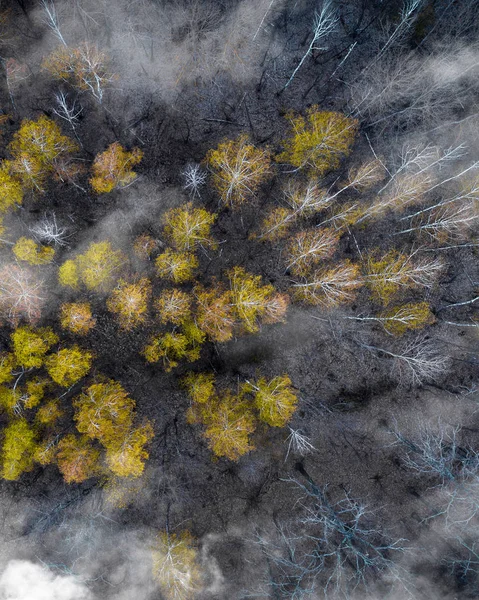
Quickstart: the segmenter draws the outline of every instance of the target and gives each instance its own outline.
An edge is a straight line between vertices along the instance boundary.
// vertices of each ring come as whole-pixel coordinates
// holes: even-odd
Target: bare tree
[[[405,436],[396,428],[391,431],[396,443],[405,449],[403,460],[404,465],[419,476],[431,478],[431,489],[439,490],[438,498],[434,498],[436,503],[440,501],[441,505],[433,510],[425,519],[430,519],[444,516],[446,527],[451,528],[460,528],[468,527],[473,519],[479,515],[479,453],[460,439],[461,426],[449,426],[439,421],[437,427],[433,428],[429,426],[422,427],[413,440]]]
[[[350,597],[350,594],[363,592],[383,577],[389,580],[401,579],[403,575],[392,557],[404,551],[403,539],[392,540],[374,522],[372,513],[366,505],[355,500],[347,493],[337,501],[331,501],[326,487],[322,489],[309,478],[305,485],[296,479],[288,480],[299,488],[302,495],[297,505],[299,514],[288,526],[277,524],[277,534],[275,538],[258,534],[257,541],[272,567],[271,586],[276,596],[291,599],[299,599],[319,592],[323,598]]]
[[[196,196],[200,197],[200,188],[204,186],[207,180],[207,176],[206,172],[202,170],[200,164],[189,163],[185,168],[182,173],[182,175],[184,182],[183,188],[188,191],[193,197]]]
[[[59,117],[69,123],[77,138],[78,139],[76,132],[76,127],[78,123],[78,120],[82,112],[82,107],[78,105],[75,98],[70,104],[67,94],[61,90],[55,94],[55,99],[57,104],[57,108],[53,108],[53,112]]]
[[[47,25],[51,30],[60,42],[67,48],[67,45],[60,30],[57,12],[53,0],[41,0],[40,3],[42,7],[45,14],[45,21]]]
[[[63,226],[58,225],[55,213],[52,213],[49,217],[46,213],[42,219],[30,227],[30,231],[39,242],[49,244],[53,244],[56,246],[64,247],[68,245],[67,239],[70,237],[68,228]]]
[[[450,361],[448,357],[440,353],[436,343],[423,337],[418,337],[406,343],[396,351],[387,350],[383,348],[360,343],[360,346],[373,352],[383,355],[392,359],[394,372],[396,373],[398,380],[399,386],[420,386],[428,381],[434,380],[448,372]]]
[[[31,269],[20,267],[14,264],[6,264],[0,271],[0,315],[15,327],[21,318],[25,318],[28,322],[33,323],[37,322],[41,315],[41,310],[46,299],[44,293],[43,281],[39,279],[37,275]]]
[[[325,0],[321,8],[320,12],[316,12],[313,24],[313,36],[306,51],[287,82],[281,90],[282,93],[291,83],[306,59],[312,52],[325,50],[327,47],[323,45],[325,40],[335,29],[339,19],[335,9],[332,4],[331,0]]]

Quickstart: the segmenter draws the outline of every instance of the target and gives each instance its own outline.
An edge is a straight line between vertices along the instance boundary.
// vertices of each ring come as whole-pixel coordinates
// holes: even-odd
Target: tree
[[[95,45],[85,41],[76,48],[69,48],[62,45],[44,60],[42,65],[55,79],[59,79],[69,83],[81,91],[89,91],[100,104],[103,98],[105,89],[111,84],[114,79],[114,75],[110,74],[107,66],[108,60],[105,54],[99,50]]]
[[[248,273],[241,267],[235,267],[227,272],[230,284],[231,302],[235,314],[241,321],[245,330],[251,333],[258,332],[260,324],[260,319],[266,315],[269,317],[269,322],[273,322],[272,314],[268,314],[268,308],[272,302],[276,302],[278,298],[272,285],[261,285],[261,276],[252,275]],[[283,320],[287,307],[287,302],[284,302],[282,308],[277,312],[275,322]]]
[[[92,439],[98,439],[102,444],[106,445],[112,440],[120,438],[131,428],[135,403],[119,383],[108,379],[106,382],[93,384],[86,388],[80,396],[73,400],[73,406],[75,410],[74,418],[79,432],[85,434]]]
[[[115,276],[121,268],[127,259],[120,250],[115,250],[109,241],[102,241],[104,242],[91,243],[85,253],[79,255],[73,260],[69,259],[59,268],[59,280],[62,285],[71,287],[75,289],[81,281],[89,290],[106,291],[111,288],[115,280]]]
[[[109,469],[116,475],[122,477],[138,477],[143,473],[144,467],[144,461],[148,458],[149,454],[144,447],[154,436],[152,425],[148,422],[138,428],[129,430],[126,434],[108,441],[106,448],[106,463]]]
[[[419,223],[407,229],[397,232],[400,234],[415,232],[425,234],[439,243],[443,243],[449,240],[458,242],[469,240],[476,229],[479,222],[479,215],[476,202],[465,202],[458,206],[454,205],[447,205],[430,212],[425,219],[421,219]]]
[[[364,214],[357,222],[359,223],[367,219],[372,219],[381,218],[385,213],[392,212],[398,213],[402,211],[406,208],[422,202],[424,196],[427,191],[432,188],[432,181],[430,176],[426,173],[414,174],[416,173],[404,173],[393,178],[391,187],[384,187],[380,192],[376,201],[364,210]]]
[[[61,179],[68,174],[67,166],[71,155],[78,150],[78,145],[62,133],[57,124],[46,116],[42,115],[36,121],[24,119],[21,124],[20,129],[14,134],[13,139],[9,146],[13,159],[10,164],[11,172],[19,178],[25,188],[43,192],[46,179],[52,173]],[[74,174],[75,168],[70,173]]]
[[[349,170],[347,183],[344,189],[352,187],[358,191],[361,192],[369,190],[384,179],[386,174],[385,169],[382,163],[378,158],[356,167]]]
[[[45,301],[43,281],[38,278],[36,273],[30,269],[26,268],[10,263],[0,269],[0,316],[14,326],[17,325],[22,317],[32,324],[36,323],[39,319],[41,315],[41,311]]]
[[[46,246],[39,246],[33,239],[25,237],[20,237],[13,247],[13,252],[18,260],[27,262],[31,265],[41,265],[50,263],[53,259],[55,252],[53,248]]]
[[[184,183],[183,188],[189,191],[191,197],[200,196],[200,188],[206,184],[207,178],[207,173],[203,170],[199,164],[188,164],[182,172]]]
[[[387,332],[393,335],[400,336],[404,334],[409,330],[417,330],[435,322],[435,318],[431,311],[428,302],[421,302],[417,303],[407,303],[400,306],[393,307],[382,312],[377,317],[369,316],[344,317],[348,319],[360,321],[371,321],[381,323]]]
[[[259,412],[259,418],[270,426],[277,427],[284,427],[295,411],[298,400],[297,395],[292,387],[290,377],[284,374],[283,376],[278,376],[269,381],[262,377],[255,382],[251,382],[247,381],[242,390],[247,393],[252,393],[255,406]]]
[[[45,214],[42,219],[29,228],[30,231],[37,240],[45,244],[51,244],[62,247],[68,246],[67,240],[70,236],[68,234],[68,228],[57,223],[55,212],[50,215]]]
[[[60,341],[51,328],[44,327],[36,330],[28,326],[23,326],[18,328],[11,334],[11,338],[13,345],[13,350],[17,364],[25,368],[38,368],[42,366],[44,362],[46,354],[52,346]]]
[[[385,305],[388,305],[393,296],[402,288],[407,287],[415,288],[426,287],[431,287],[437,280],[444,268],[442,260],[435,258],[424,258],[413,261],[416,253],[405,255],[393,249],[380,258],[377,258],[377,253],[371,253],[366,260],[365,269],[366,273],[364,279],[376,299]]]
[[[23,472],[27,472],[32,470],[34,466],[34,460],[33,458],[36,446],[36,432],[27,422],[24,418],[20,418],[13,421],[6,426],[3,431],[4,439],[1,456],[2,460],[2,467],[1,474],[4,479],[12,481],[18,479]]]
[[[61,408],[59,400],[50,400],[37,409],[35,417],[35,423],[43,427],[47,427],[52,426],[63,416],[64,412]]]
[[[356,290],[360,288],[363,284],[358,265],[353,264],[348,261],[342,261],[337,266],[330,268],[323,268],[311,273],[302,281],[293,282],[293,286],[292,290],[294,299],[313,305],[322,305],[328,308],[341,304],[350,302],[354,299]]]
[[[339,18],[334,7],[333,9],[331,0],[326,0],[323,4],[320,12],[315,12],[315,15],[313,23],[313,36],[306,51],[281,91],[284,91],[291,83],[307,57],[315,51],[320,51],[328,48],[321,45],[324,41],[336,28]]]
[[[47,357],[45,361],[45,366],[52,380],[62,387],[70,387],[86,375],[90,371],[93,355],[89,352],[81,349],[77,346],[72,346],[74,347],[61,349],[58,352]]]
[[[401,306],[392,308],[381,313],[378,318],[382,320],[383,325],[388,332],[398,336],[402,335],[409,330],[417,330],[422,328],[435,322],[435,318],[431,311],[428,302],[420,302],[418,303],[408,303]]]
[[[159,244],[158,240],[157,240],[150,235],[145,233],[137,237],[133,245],[133,250],[137,257],[144,260],[149,260],[153,252],[158,248]]]
[[[249,143],[248,136],[242,135],[235,140],[229,140],[222,143],[214,150],[210,150],[206,156],[205,161],[213,175],[213,184],[219,194],[224,205],[234,209],[245,203],[249,199],[254,196],[258,188],[268,177],[271,171],[270,167],[271,161],[269,151],[257,148]]]
[[[194,208],[190,201],[186,205],[168,210],[163,216],[164,233],[167,239],[176,250],[181,252],[190,251],[194,251],[198,246],[205,247],[216,248],[217,244],[212,238],[210,234],[211,225],[215,222],[217,215],[209,212],[202,208]]]
[[[247,402],[233,395],[228,390],[221,394],[221,398],[216,398],[199,407],[200,422],[206,427],[204,434],[210,448],[217,457],[225,457],[235,462],[243,455],[255,449],[249,438],[255,429],[255,420]]]
[[[170,322],[175,325],[180,325],[191,318],[191,307],[192,301],[189,294],[177,288],[163,290],[155,302],[155,307],[158,312],[160,323],[166,323]]]
[[[235,321],[231,299],[231,295],[229,291],[223,291],[222,288],[214,284],[212,289],[206,290],[198,285],[194,290],[197,306],[196,318],[198,325],[208,336],[212,340],[216,342],[225,342],[232,338]]]
[[[289,208],[277,207],[271,210],[264,220],[262,224],[260,233],[257,237],[271,241],[274,241],[283,237],[288,233],[293,223],[300,218],[308,218],[326,209],[333,203],[334,199],[337,194],[329,194],[327,190],[321,189],[313,179],[305,185],[297,182],[289,183],[283,193],[285,202]]]
[[[93,190],[97,193],[107,193],[118,187],[127,187],[137,178],[137,174],[131,169],[141,161],[143,153],[140,149],[136,148],[129,152],[124,149],[118,142],[114,142],[104,152],[97,155],[93,163],[93,176],[89,180]]]
[[[318,106],[313,106],[308,109],[305,117],[291,113],[287,115],[291,128],[291,137],[283,142],[284,151],[276,156],[275,160],[282,163],[288,163],[299,169],[305,169],[313,175],[322,176],[329,171],[339,166],[341,157],[349,155],[353,143],[358,129],[358,121],[335,112],[326,112],[320,111]]]
[[[121,329],[130,330],[144,323],[147,319],[148,301],[151,294],[151,283],[147,278],[143,278],[135,283],[128,283],[124,280],[120,280],[117,287],[113,292],[107,301],[107,308],[117,316]]]
[[[189,372],[182,380],[182,384],[194,404],[204,404],[211,400],[215,394],[215,386],[214,375],[209,373],[201,373]]]
[[[201,346],[204,341],[205,336],[197,326],[192,322],[185,321],[180,331],[169,332],[152,338],[147,346],[144,348],[143,353],[148,362],[153,363],[161,361],[166,372],[168,372],[178,366],[180,360],[185,359],[189,361],[194,361],[198,359]]]
[[[79,335],[85,335],[96,325],[96,319],[93,318],[90,305],[88,302],[81,302],[79,303],[66,303],[61,305],[60,314],[60,323],[63,328]]]
[[[435,342],[428,340],[422,336],[408,341],[397,350],[393,351],[361,343],[361,347],[384,356],[387,358],[392,359],[393,367],[392,373],[396,376],[400,387],[417,386],[419,387],[428,381],[437,381],[437,379],[448,371],[450,361],[448,357],[441,354]]]
[[[22,204],[23,198],[23,194],[22,187],[19,181],[11,175],[11,163],[8,161],[3,161],[0,165],[0,214],[4,214],[16,205],[18,206]]]
[[[390,538],[374,521],[373,515],[366,505],[354,499],[345,491],[337,501],[331,500],[326,488],[320,489],[302,468],[301,473],[308,477],[308,481],[304,484],[297,480],[291,480],[300,490],[301,496],[295,504],[289,525],[277,524],[279,539],[273,540],[259,535],[259,542],[268,560],[272,573],[273,589],[279,597],[304,598],[304,590],[314,590],[319,592],[322,598],[348,598],[362,590],[362,597],[370,596],[369,586],[378,585],[378,577],[383,577],[386,584],[399,577],[399,570],[393,558],[394,553],[402,553],[405,549],[401,544],[406,540]]]
[[[99,470],[100,449],[94,447],[88,437],[84,436],[78,436],[74,434],[69,434],[59,442],[56,457],[58,467],[66,483],[80,483],[98,474]]]
[[[321,229],[316,228],[302,231],[295,235],[290,242],[287,249],[288,255],[287,264],[286,268],[296,276],[305,276],[322,261],[332,257],[339,242],[340,234],[336,231],[327,228]]]
[[[164,532],[159,535],[152,551],[153,563],[153,576],[158,582],[167,600],[191,600],[201,588],[202,579],[198,564],[198,555],[193,538],[188,531],[183,531],[181,535]]]
[[[194,271],[199,265],[198,260],[194,254],[190,252],[176,252],[170,249],[168,249],[158,256],[155,261],[158,276],[170,280],[176,284],[183,283],[192,279]]]
[[[16,359],[14,354],[10,352],[0,352],[0,384],[9,383],[13,378],[12,371],[16,365]]]

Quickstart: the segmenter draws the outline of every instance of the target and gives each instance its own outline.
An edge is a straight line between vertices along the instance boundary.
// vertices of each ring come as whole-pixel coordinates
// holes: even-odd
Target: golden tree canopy
[[[283,142],[284,151],[275,157],[278,162],[290,164],[299,169],[305,169],[312,174],[320,176],[339,166],[341,158],[349,155],[358,130],[358,121],[336,112],[321,111],[318,106],[313,106],[306,110],[306,116],[290,114],[287,116],[291,126],[291,136]]]

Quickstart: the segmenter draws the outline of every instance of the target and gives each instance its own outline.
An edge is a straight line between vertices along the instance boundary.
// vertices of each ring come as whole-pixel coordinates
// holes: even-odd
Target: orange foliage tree
[[[98,474],[99,468],[100,450],[94,447],[88,437],[84,436],[77,436],[74,434],[69,434],[59,442],[56,457],[58,467],[63,476],[66,483],[80,483]]]
[[[141,150],[136,148],[129,152],[124,149],[118,142],[114,142],[104,152],[97,155],[93,163],[93,175],[89,182],[96,193],[107,193],[118,187],[126,187],[136,179],[137,174],[131,169],[141,161],[143,154]]]
[[[105,88],[109,86],[114,79],[114,75],[108,72],[108,57],[94,45],[89,42],[85,42],[74,48],[60,46],[43,61],[43,66],[54,78],[68,82],[78,89],[84,91],[89,91],[101,104],[104,94]]]

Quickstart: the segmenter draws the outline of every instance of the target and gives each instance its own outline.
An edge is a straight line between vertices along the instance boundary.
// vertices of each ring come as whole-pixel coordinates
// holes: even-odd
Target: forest
[[[479,598],[479,143],[479,4],[471,0],[1,0],[0,15],[0,600],[463,600]]]

